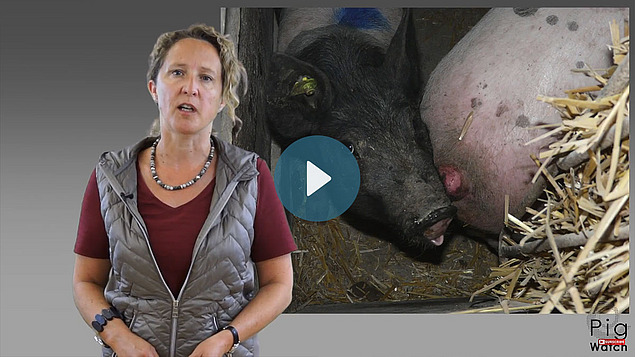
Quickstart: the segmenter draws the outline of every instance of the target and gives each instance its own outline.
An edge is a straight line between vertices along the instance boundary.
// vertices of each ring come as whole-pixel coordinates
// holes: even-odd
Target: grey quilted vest
[[[256,294],[255,267],[250,257],[253,238],[253,225],[256,208],[257,188],[256,155],[215,139],[218,158],[216,181],[209,214],[197,238],[188,274],[178,296],[174,297],[161,275],[150,247],[145,224],[137,209],[137,181],[136,162],[138,153],[151,145],[155,138],[148,138],[119,152],[107,152],[102,155],[96,169],[97,182],[101,201],[101,210],[109,240],[112,268],[105,292],[106,299],[124,315],[124,321],[132,331],[152,344],[160,355],[173,357],[188,356],[198,344],[231,322]],[[259,355],[256,336],[242,342],[233,356],[246,356]],[[104,347],[103,356],[111,356],[113,351]]]

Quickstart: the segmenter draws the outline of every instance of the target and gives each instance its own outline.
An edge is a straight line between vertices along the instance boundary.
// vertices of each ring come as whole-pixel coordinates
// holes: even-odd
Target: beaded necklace
[[[185,183],[180,185],[175,186],[171,186],[166,184],[162,182],[158,175],[156,171],[155,158],[156,148],[159,142],[161,137],[159,136],[153,144],[151,148],[150,159],[150,168],[152,176],[156,183],[165,189],[171,191],[184,189],[192,185],[200,179],[207,171],[213,159],[215,150],[214,143],[210,137],[210,150],[208,158],[200,172],[192,179]]]

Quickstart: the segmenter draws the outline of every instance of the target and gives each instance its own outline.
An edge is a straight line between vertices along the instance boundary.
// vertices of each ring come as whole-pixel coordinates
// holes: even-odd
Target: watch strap
[[[233,344],[231,348],[228,352],[230,356],[237,348],[240,344],[240,341],[238,332],[236,328],[230,325],[227,326],[223,327],[222,330],[228,330],[232,333],[233,337]]]

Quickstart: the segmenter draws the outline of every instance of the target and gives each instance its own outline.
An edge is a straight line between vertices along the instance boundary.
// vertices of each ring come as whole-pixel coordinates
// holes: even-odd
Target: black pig
[[[404,12],[399,26],[386,51],[371,35],[352,27],[337,24],[304,31],[292,40],[286,49],[286,54],[274,54],[267,80],[267,119],[274,137],[283,148],[299,138],[310,135],[325,135],[336,139],[348,146],[358,160],[361,176],[361,184],[358,196],[345,216],[354,226],[363,229],[370,223],[378,224],[396,234],[396,238],[389,239],[401,247],[422,247],[442,244],[445,231],[456,211],[446,194],[438,172],[433,164],[430,140],[420,118],[418,106],[420,88],[417,52],[414,40],[414,31],[408,11]]]

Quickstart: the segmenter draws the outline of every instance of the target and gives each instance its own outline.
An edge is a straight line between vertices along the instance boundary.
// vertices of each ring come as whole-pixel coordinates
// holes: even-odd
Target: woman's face
[[[220,58],[217,49],[207,41],[189,38],[180,40],[173,45],[166,55],[164,62],[157,75],[156,83],[151,80],[148,84],[149,91],[158,105],[162,131],[168,130],[177,133],[189,135],[203,133],[210,135],[212,122],[218,113],[224,106],[222,99],[222,83]]]

